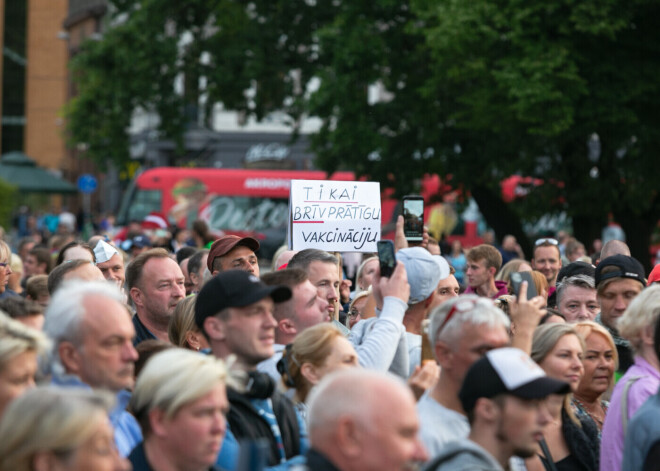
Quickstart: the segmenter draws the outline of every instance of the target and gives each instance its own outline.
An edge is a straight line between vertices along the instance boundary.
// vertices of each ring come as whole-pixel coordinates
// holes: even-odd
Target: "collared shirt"
[[[136,346],[143,341],[154,339],[158,339],[155,335],[149,331],[139,318],[137,313],[132,317],[132,321],[135,329],[136,335],[133,341],[133,345]]]
[[[629,368],[627,372],[618,382],[614,389],[603,427],[602,433],[600,467],[601,471],[620,471],[621,467],[625,434],[623,429],[622,412],[623,391],[628,381],[636,377],[640,378],[631,384],[628,390],[627,399],[627,407],[628,419],[631,419],[633,415],[649,397],[657,392],[660,385],[660,372],[653,367],[641,356],[637,356],[633,366]]]
[[[131,450],[142,441],[142,435],[140,427],[136,420],[126,409],[131,396],[129,391],[123,390],[116,394],[116,404],[109,414],[109,418],[114,430],[114,441],[121,456],[126,457],[130,454]],[[54,375],[51,381],[53,385],[64,387],[77,387],[91,389],[91,387],[82,381],[76,376],[72,375],[58,376]]]

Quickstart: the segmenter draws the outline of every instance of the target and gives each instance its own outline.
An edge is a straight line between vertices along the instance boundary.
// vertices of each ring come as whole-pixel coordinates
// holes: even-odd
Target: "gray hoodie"
[[[503,471],[501,465],[483,448],[469,439],[465,438],[460,440],[450,442],[445,446],[440,454],[429,462],[424,469],[424,471]]]

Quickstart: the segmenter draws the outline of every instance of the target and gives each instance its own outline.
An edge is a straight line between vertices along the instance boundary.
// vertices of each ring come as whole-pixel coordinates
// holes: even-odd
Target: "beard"
[[[502,420],[499,420],[498,427],[496,433],[496,437],[500,442],[508,444],[513,446],[512,454],[521,458],[529,458],[533,457],[536,453],[536,442],[534,442],[527,447],[521,445],[517,445],[510,442],[508,435],[505,433]]]

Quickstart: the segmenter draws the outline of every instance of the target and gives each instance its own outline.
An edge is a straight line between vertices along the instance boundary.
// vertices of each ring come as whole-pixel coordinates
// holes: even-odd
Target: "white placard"
[[[292,250],[302,250],[308,248],[315,248],[328,251],[349,252],[376,252],[376,241],[380,239],[381,221],[380,186],[379,182],[336,181],[322,180],[292,180],[289,203],[288,244]]]

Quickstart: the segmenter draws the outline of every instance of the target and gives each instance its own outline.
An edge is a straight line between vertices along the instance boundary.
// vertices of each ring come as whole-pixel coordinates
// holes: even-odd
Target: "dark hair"
[[[153,258],[169,258],[169,252],[162,248],[152,248],[140,254],[129,263],[126,269],[126,283],[129,291],[139,283],[141,279],[143,268],[148,261]]]
[[[76,259],[74,260],[67,261],[57,266],[53,270],[48,276],[48,290],[51,295],[53,294],[63,281],[63,277],[68,273],[86,264],[93,263],[84,259]]]
[[[299,268],[287,268],[282,270],[267,273],[261,276],[261,280],[268,285],[283,285],[288,287],[291,289],[305,282],[308,278],[307,272]]]
[[[29,255],[33,255],[36,259],[38,265],[46,264],[46,274],[49,274],[51,269],[51,255],[49,250],[44,246],[34,247],[34,248],[30,250]]]
[[[304,249],[293,256],[288,263],[287,268],[300,268],[306,271],[311,263],[315,261],[319,261],[325,263],[332,263],[336,265],[339,263],[338,259],[333,255],[325,251],[317,249]]]
[[[188,267],[188,273],[193,273],[197,274],[200,269],[202,260],[205,254],[209,254],[208,248],[199,250],[193,255],[189,258]]]
[[[79,246],[89,251],[92,256],[92,260],[96,263],[96,258],[94,252],[92,248],[89,244],[79,241],[74,241],[67,244],[63,247],[60,250],[56,260],[55,266],[58,266],[64,262],[64,253],[70,248]]]
[[[14,318],[14,319],[36,315],[43,314],[44,308],[39,304],[33,301],[17,296],[10,296],[0,300],[0,309],[9,315],[9,317]]]
[[[185,246],[181,248],[176,252],[176,258],[177,264],[181,264],[182,261],[189,258],[194,255],[197,251],[196,247]]]
[[[211,233],[208,224],[203,220],[198,219],[193,222],[192,227],[192,231],[196,234],[202,239],[204,244],[208,244],[209,242],[213,242],[215,239],[214,235]]]

